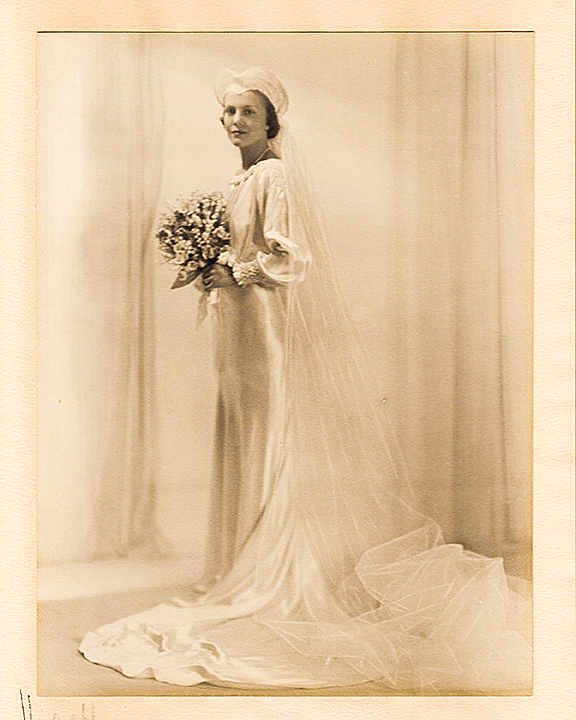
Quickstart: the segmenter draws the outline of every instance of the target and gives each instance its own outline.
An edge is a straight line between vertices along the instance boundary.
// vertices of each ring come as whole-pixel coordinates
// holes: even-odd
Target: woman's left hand
[[[230,267],[215,263],[206,268],[202,274],[202,281],[204,289],[208,291],[218,287],[222,287],[234,285],[235,281]]]

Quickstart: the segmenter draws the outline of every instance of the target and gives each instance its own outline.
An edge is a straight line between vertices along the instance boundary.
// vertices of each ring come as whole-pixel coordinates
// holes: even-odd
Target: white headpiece
[[[227,68],[223,68],[219,73],[215,82],[215,90],[216,96],[221,105],[224,105],[225,96],[227,92],[235,92],[239,94],[249,90],[255,90],[264,94],[270,101],[274,107],[280,120],[288,108],[288,96],[281,82],[272,72],[260,67],[252,67],[241,73],[237,73]]]

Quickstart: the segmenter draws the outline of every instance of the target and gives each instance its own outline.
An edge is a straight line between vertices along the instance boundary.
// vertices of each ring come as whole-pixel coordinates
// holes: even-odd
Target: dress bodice
[[[260,268],[269,279],[281,284],[302,278],[306,262],[304,253],[290,237],[289,224],[289,212],[283,163],[280,159],[272,158],[259,162],[240,172],[230,181],[227,195],[228,203],[228,216],[231,234],[231,244],[238,262],[248,262],[256,260]]]

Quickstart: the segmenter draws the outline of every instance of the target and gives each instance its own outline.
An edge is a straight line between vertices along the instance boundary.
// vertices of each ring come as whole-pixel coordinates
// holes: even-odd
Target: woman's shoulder
[[[257,163],[253,166],[255,178],[259,184],[265,185],[276,184],[284,185],[284,165],[281,159],[277,158],[268,158]]]
[[[275,157],[271,158],[267,158],[260,161],[253,166],[255,173],[262,175],[284,175],[284,165],[282,159]]]

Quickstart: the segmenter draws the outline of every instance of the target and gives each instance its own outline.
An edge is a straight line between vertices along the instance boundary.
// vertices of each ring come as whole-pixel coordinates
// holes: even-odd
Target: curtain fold
[[[406,453],[416,477],[423,509],[439,520],[449,538],[481,553],[507,555],[512,544],[530,541],[531,291],[531,42],[527,34],[461,34],[408,36],[398,38],[394,89],[395,183],[393,234],[399,265],[396,329],[402,362],[397,365],[397,420]]]
[[[523,34],[502,34],[494,37],[496,112],[496,152],[499,170],[497,187],[499,220],[501,339],[503,432],[505,454],[506,496],[508,511],[508,534],[505,543],[528,544],[531,536],[532,489],[532,417],[533,257],[533,119],[532,45]],[[527,68],[526,73],[518,72],[518,66]]]
[[[40,362],[41,401],[40,480],[57,480],[55,496],[45,498],[44,512],[53,509],[52,523],[57,522],[62,493],[77,492],[73,541],[52,553],[52,560],[91,559],[152,550],[157,535],[154,522],[156,413],[153,262],[151,241],[161,178],[162,106],[158,69],[153,62],[149,36],[137,34],[108,35],[95,33],[71,36],[59,44],[54,36],[42,39],[50,74],[40,98],[40,128],[45,160],[39,180],[43,227],[40,255],[40,289],[47,302],[40,311],[44,323]],[[65,90],[65,110],[58,103],[59,82]],[[56,424],[56,444],[50,445],[51,424]],[[72,518],[64,512],[65,534]],[[66,462],[66,472],[58,477],[58,466]],[[52,383],[59,386],[58,397],[52,393]],[[41,203],[49,193],[53,202]],[[68,358],[68,369],[62,363],[63,356]],[[69,183],[69,194],[62,190]]]
[[[113,303],[102,308],[107,332],[116,333],[117,350],[109,342],[103,347],[107,357],[101,369],[116,375],[114,390],[106,396],[107,411],[112,413],[109,425],[99,428],[108,441],[94,498],[95,518],[92,542],[96,556],[123,555],[136,550],[147,552],[154,550],[157,540],[154,509],[155,495],[155,433],[156,413],[153,261],[150,254],[155,250],[152,242],[161,178],[161,134],[162,106],[158,73],[153,63],[149,37],[141,34],[126,34],[113,46],[96,38],[92,63],[100,70],[92,76],[89,115],[94,125],[88,135],[89,151],[95,172],[90,193],[90,212],[86,226],[86,259],[93,268],[94,252],[108,257],[109,265],[119,266],[94,288],[110,301],[110,292],[115,295]],[[113,368],[106,361],[115,357]]]

